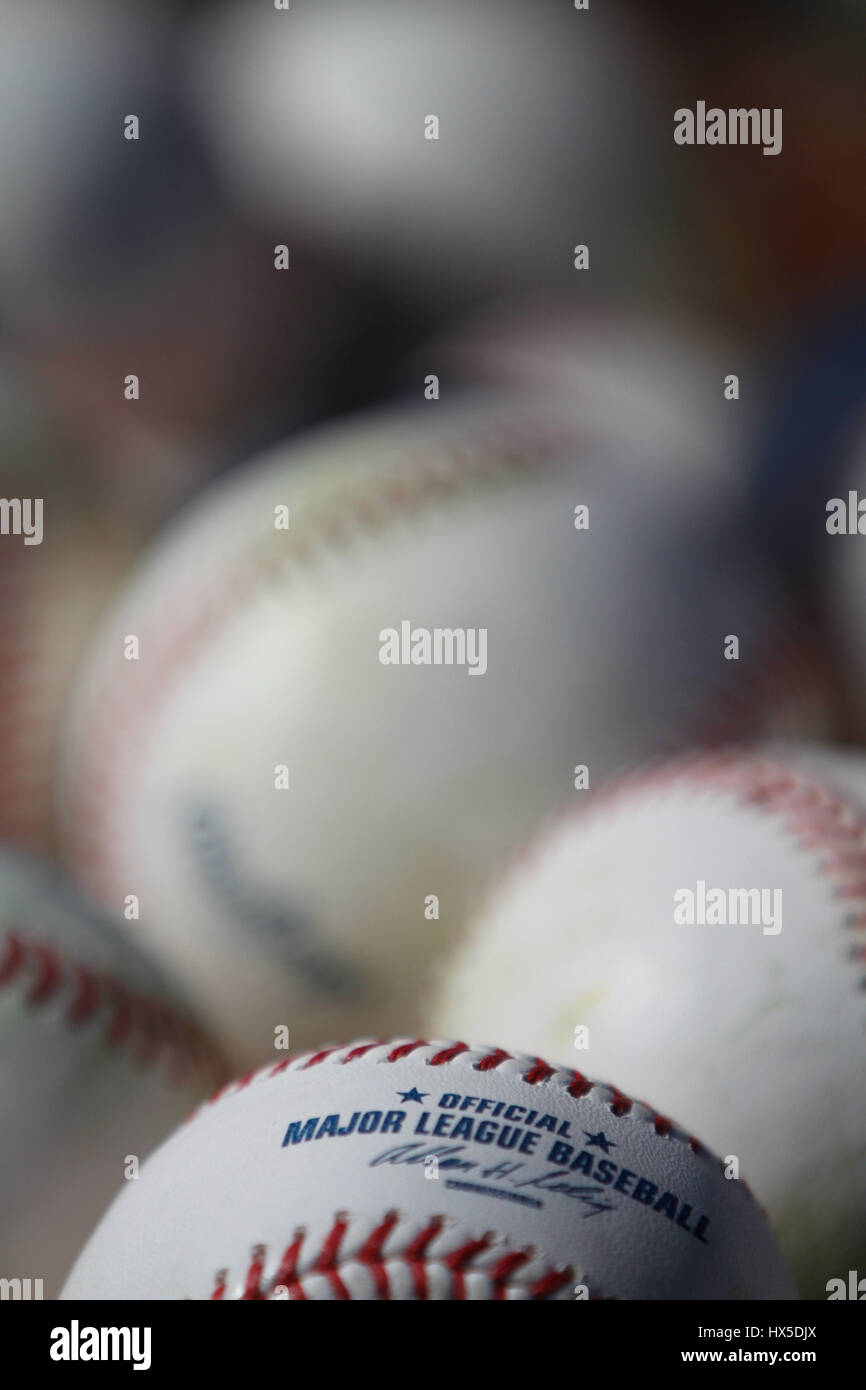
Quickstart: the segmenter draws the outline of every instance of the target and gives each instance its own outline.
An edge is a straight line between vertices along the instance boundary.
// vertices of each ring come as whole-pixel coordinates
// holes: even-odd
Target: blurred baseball
[[[866,1109],[857,1101],[864,1061],[866,871],[866,766],[862,757],[844,768],[843,755],[815,747],[793,752],[774,748],[700,755],[653,766],[615,782],[581,813],[555,821],[497,886],[443,978],[428,1021],[438,1029],[472,1028],[516,1046],[532,1045],[563,1061],[589,1056],[594,1067],[618,1076],[630,1094],[663,1094],[719,1152],[737,1155],[768,1212],[805,1295],[822,1297],[827,1280],[866,1260]]]
[[[278,1027],[289,1028],[293,1045],[412,1022],[429,960],[446,944],[490,870],[581,777],[592,783],[626,763],[703,734],[728,738],[770,727],[799,697],[796,673],[773,680],[775,631],[742,557],[730,546],[708,566],[709,537],[694,556],[696,510],[687,492],[644,486],[638,468],[655,444],[586,404],[581,423],[558,421],[552,409],[475,399],[459,408],[430,408],[341,425],[269,457],[210,492],[167,536],[108,620],[87,665],[65,738],[61,798],[66,861],[97,898],[118,913],[133,898],[149,943],[187,980],[242,1065],[268,1057]],[[743,635],[743,661],[724,660],[725,633]],[[576,508],[588,507],[589,529],[576,529]]]
[[[232,1086],[172,1137],[112,1205],[73,1270],[62,1295],[67,1299],[378,1300],[572,1300],[576,1297],[764,1299],[796,1296],[765,1218],[742,1183],[725,1180],[722,1163],[667,1120],[610,1087],[531,1057],[462,1044],[397,1041],[354,1044],[291,1059]]]
[[[43,1296],[54,1298],[82,1241],[134,1160],[142,1159],[216,1083],[218,1066],[159,975],[111,924],[84,904],[60,876],[39,862],[3,849],[0,853],[0,1131],[0,1275],[8,1280],[41,1279]]]
[[[572,281],[574,244],[594,241],[597,279],[621,286],[637,257],[618,254],[657,166],[662,143],[651,136],[657,115],[644,47],[622,16],[593,15],[592,21],[541,0],[531,8],[498,0],[444,0],[432,7],[414,0],[333,0],[327,5],[300,2],[283,12],[233,3],[206,15],[192,46],[191,79],[217,155],[240,191],[257,208],[271,209],[342,256],[386,273],[390,281],[428,298],[459,298],[475,291]]]

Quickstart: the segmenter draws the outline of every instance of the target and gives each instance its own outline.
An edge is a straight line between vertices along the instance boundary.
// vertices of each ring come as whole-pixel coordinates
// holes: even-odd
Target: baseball
[[[498,884],[442,980],[429,1017],[436,1029],[470,1025],[518,1047],[527,1038],[548,1055],[615,1075],[631,1094],[659,1094],[720,1153],[737,1156],[767,1211],[805,1294],[822,1297],[827,1281],[866,1261],[866,1109],[860,1101],[864,1058],[866,855],[866,775],[862,758],[840,774],[844,753],[771,748],[700,755],[664,762],[616,781],[583,810],[554,821]]]
[[[724,1178],[722,1162],[668,1120],[610,1087],[532,1057],[444,1042],[362,1042],[285,1060],[231,1086],[168,1140],[113,1203],[74,1267],[62,1295],[65,1299],[382,1300],[569,1300],[584,1298],[766,1299],[795,1297],[792,1283],[760,1207],[741,1182]]]
[[[9,1281],[36,1281],[42,1291],[23,1296],[54,1298],[84,1238],[132,1162],[144,1158],[212,1087],[219,1067],[160,977],[113,927],[85,905],[59,875],[37,861],[5,850],[0,853],[0,1132],[0,1276]]]
[[[703,734],[730,737],[754,732],[799,697],[797,674],[773,681],[772,640],[755,589],[713,513],[713,533],[698,545],[699,509],[679,487],[651,487],[635,460],[668,452],[671,437],[612,421],[588,399],[578,422],[545,409],[473,399],[459,408],[438,406],[337,426],[274,454],[226,480],[176,523],[110,618],[89,659],[65,737],[60,809],[67,862],[90,892],[113,912],[140,916],[133,929],[181,976],[242,1067],[265,1061],[287,1029],[292,1049],[330,1038],[415,1024],[428,963],[452,937],[491,869],[573,785]],[[725,633],[742,636],[743,661],[724,659]],[[675,506],[689,525],[671,527]]]
[[[479,0],[468,9],[456,0],[440,0],[435,8],[380,0],[333,0],[327,5],[301,5],[289,16],[235,2],[204,16],[189,55],[193,90],[216,154],[229,180],[254,208],[268,208],[342,257],[387,274],[390,283],[428,299],[473,299],[479,285],[487,289],[568,280],[575,226],[614,244],[621,239],[644,190],[665,162],[647,131],[659,108],[655,84],[642,57],[643,38],[620,14],[610,22],[600,13],[590,26],[575,26],[558,5],[538,0],[532,9]],[[610,161],[627,150],[631,177],[615,186],[610,179]],[[633,268],[620,257],[612,260],[619,288]],[[505,98],[519,87],[519,102]]]

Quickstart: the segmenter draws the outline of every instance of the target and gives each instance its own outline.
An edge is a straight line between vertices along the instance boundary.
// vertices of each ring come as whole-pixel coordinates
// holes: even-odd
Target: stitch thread
[[[477,1055],[472,1067],[482,1073],[494,1070],[510,1061],[520,1061],[526,1069],[517,1077],[527,1085],[542,1086],[554,1079],[565,1080],[564,1091],[574,1100],[581,1100],[597,1089],[608,1093],[608,1107],[617,1118],[627,1117],[639,1104],[651,1121],[658,1137],[684,1142],[697,1154],[703,1152],[700,1142],[676,1128],[672,1121],[642,1102],[637,1102],[610,1084],[590,1080],[577,1071],[548,1063],[542,1059],[495,1048],[484,1051],[459,1041],[445,1045],[426,1059],[425,1066],[445,1067],[467,1054]],[[418,1039],[407,1042],[370,1041],[349,1045],[336,1045],[309,1055],[303,1053],[291,1055],[275,1064],[269,1063],[218,1089],[203,1103],[210,1108],[255,1085],[293,1070],[305,1071],[339,1057],[340,1065],[349,1065],[368,1056],[370,1052],[387,1046],[389,1050],[377,1063],[397,1064],[419,1050],[432,1048],[434,1043]]]
[[[6,933],[0,946],[0,990],[19,990],[25,1008],[36,1011],[59,1005],[65,1025],[74,1031],[102,1025],[105,1045],[127,1054],[134,1065],[146,1069],[163,1066],[171,1080],[180,1085],[191,1073],[219,1074],[223,1067],[198,1031],[162,1002],[136,993],[111,977],[93,970],[89,965],[59,952],[53,945],[36,941],[13,928]]]
[[[340,1272],[344,1264],[361,1265],[372,1279],[378,1301],[391,1300],[390,1269],[399,1264],[408,1267],[415,1299],[423,1302],[431,1297],[429,1273],[433,1265],[449,1272],[451,1301],[464,1301],[467,1296],[466,1276],[474,1272],[473,1263],[492,1248],[495,1240],[489,1234],[470,1240],[449,1254],[436,1258],[428,1249],[444,1227],[444,1219],[436,1215],[403,1250],[385,1255],[383,1245],[399,1223],[399,1213],[389,1210],[372,1232],[355,1257],[341,1257],[341,1246],[350,1225],[346,1212],[337,1213],[313,1258],[309,1271],[302,1275],[300,1267],[306,1233],[302,1228],[296,1231],[271,1280],[263,1278],[267,1251],[264,1245],[253,1246],[238,1301],[268,1301],[278,1296],[275,1291],[285,1289],[290,1301],[309,1301],[303,1280],[324,1275],[336,1301],[351,1301],[352,1295]],[[482,1272],[490,1287],[489,1301],[504,1301],[516,1275],[533,1257],[529,1250],[505,1251],[491,1269]],[[569,1267],[545,1270],[527,1289],[529,1300],[544,1301],[575,1281],[574,1269]],[[210,1300],[223,1301],[228,1297],[229,1270],[219,1270]]]

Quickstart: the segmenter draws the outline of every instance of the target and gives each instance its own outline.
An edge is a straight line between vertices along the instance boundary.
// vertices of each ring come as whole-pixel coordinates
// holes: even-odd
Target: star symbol
[[[607,1154],[612,1147],[616,1147],[615,1143],[607,1139],[601,1130],[596,1135],[588,1131],[584,1131],[587,1142],[587,1147],[599,1147]]]
[[[429,1093],[419,1093],[416,1087],[404,1092],[397,1092],[403,1102],[415,1101],[421,1104]]]

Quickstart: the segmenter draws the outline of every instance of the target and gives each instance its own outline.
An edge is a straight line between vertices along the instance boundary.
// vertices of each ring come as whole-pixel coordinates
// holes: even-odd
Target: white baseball
[[[866,819],[857,788],[866,789],[863,761],[840,776],[840,756],[813,747],[793,752],[771,746],[765,751],[708,754],[657,765],[614,783],[584,810],[553,823],[500,882],[443,979],[429,1016],[436,1029],[467,1027],[500,1034],[508,1045],[534,1044],[549,1055],[616,1075],[631,1094],[661,1094],[717,1151],[738,1156],[767,1209],[804,1292],[821,1295],[828,1279],[866,1262],[866,1112],[862,1097],[866,1014]],[[766,890],[760,902],[732,897],[740,890]],[[693,903],[695,923],[680,924]]]
[[[0,1279],[42,1281],[43,1296],[54,1298],[82,1241],[122,1179],[129,1157],[144,1158],[213,1086],[217,1066],[158,975],[108,922],[87,908],[57,874],[42,865],[4,849],[0,863]]]
[[[694,550],[697,515],[689,500],[688,527],[670,526],[680,491],[649,488],[637,464],[669,444],[587,408],[566,423],[544,408],[473,402],[457,410],[437,406],[327,430],[229,478],[177,524],[112,616],[91,658],[67,737],[62,803],[67,861],[93,894],[117,912],[134,895],[143,920],[134,927],[180,973],[244,1066],[268,1059],[278,1027],[288,1027],[293,1048],[326,1038],[414,1025],[428,961],[452,935],[494,863],[513,850],[539,816],[572,790],[577,765],[587,765],[593,782],[624,763],[711,731],[729,735],[764,727],[763,694],[780,708],[799,684],[774,685],[760,596],[737,564],[706,564],[711,540]],[[486,634],[486,671],[459,665],[382,665],[382,632],[459,629]],[[744,635],[743,661],[723,660],[724,633]],[[588,504],[590,529],[575,530],[574,511]],[[274,529],[280,507],[288,510],[290,529]],[[129,637],[138,638],[137,659],[126,660]]]
[[[327,5],[302,5],[282,14],[233,2],[204,17],[193,51],[193,86],[217,156],[239,192],[343,256],[373,267],[416,294],[451,299],[479,286],[564,282],[572,272],[573,244],[590,236],[590,223],[608,243],[624,233],[659,161],[657,143],[646,137],[655,113],[641,42],[620,14],[608,25],[601,14],[586,26],[556,5],[536,4],[532,10],[479,0],[468,9],[457,0],[439,0],[437,6],[381,0],[333,0]],[[627,149],[630,178],[617,181],[609,177],[619,149]],[[592,278],[605,275],[602,255]]]
[[[446,1042],[359,1043],[286,1060],[230,1087],[161,1147],[136,1182],[120,1193],[82,1253],[63,1291],[64,1299],[156,1299],[341,1300],[652,1298],[793,1298],[793,1285],[761,1209],[741,1182],[724,1178],[720,1161],[657,1113],[622,1096],[618,1090],[528,1056]]]

